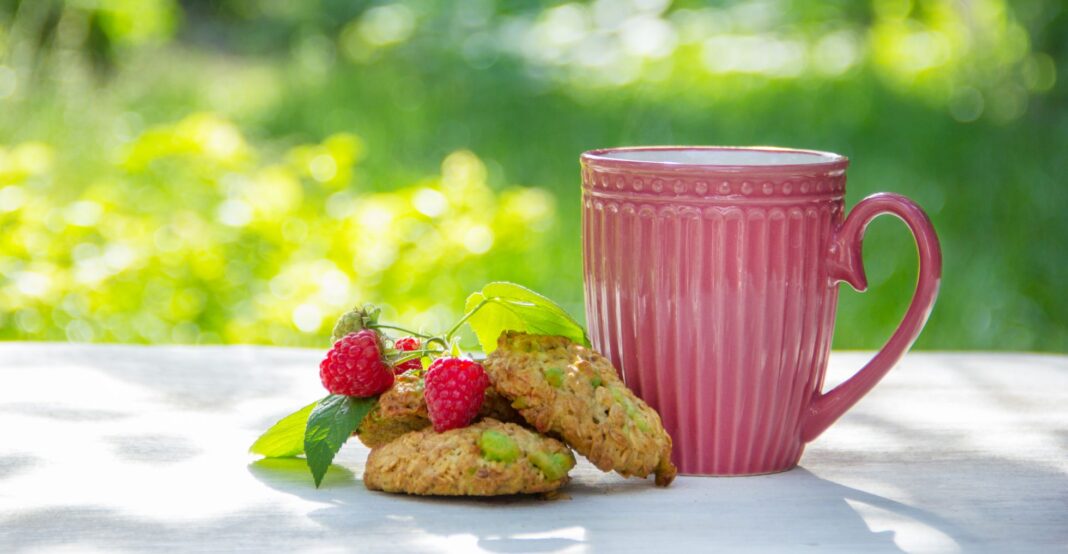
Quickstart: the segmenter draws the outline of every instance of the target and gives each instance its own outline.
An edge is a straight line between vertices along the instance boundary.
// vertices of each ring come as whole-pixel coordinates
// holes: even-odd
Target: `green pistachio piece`
[[[544,370],[544,375],[549,384],[556,388],[561,388],[564,380],[564,372],[561,368],[553,367]]]
[[[518,459],[521,452],[517,443],[508,435],[499,431],[490,429],[485,431],[480,435],[479,444],[483,458],[489,461],[495,461],[507,463],[511,463]]]
[[[644,416],[638,409],[636,405],[618,388],[612,388],[612,394],[615,401],[624,407],[626,414],[642,432],[647,432],[651,431],[649,425]]]
[[[541,451],[537,451],[527,455],[532,463],[545,475],[548,480],[553,481],[563,478],[574,465],[574,461],[567,455],[560,453],[549,453]]]

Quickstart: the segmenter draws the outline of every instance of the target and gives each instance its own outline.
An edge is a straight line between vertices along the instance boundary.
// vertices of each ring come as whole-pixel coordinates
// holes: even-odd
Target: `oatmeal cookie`
[[[393,387],[380,396],[376,405],[361,423],[356,433],[361,442],[365,445],[372,448],[383,445],[409,432],[418,430],[431,426],[424,397],[424,378],[416,372],[409,372],[397,376]],[[524,423],[523,419],[495,389],[487,387],[478,418],[490,417],[507,422]]]
[[[507,331],[499,337],[498,347],[485,361],[484,366],[496,390],[509,399],[525,420],[540,432],[558,436],[603,471],[613,470],[625,476],[645,477],[655,472],[657,485],[668,486],[678,472],[670,460],[672,442],[656,411],[636,396],[626,387],[609,361],[601,355],[566,338]]]
[[[363,480],[367,489],[418,495],[483,496],[549,492],[557,489],[568,481],[568,472],[575,464],[574,456],[566,446],[557,440],[543,436],[518,425],[487,418],[470,426],[437,433],[430,427],[408,433],[389,443],[372,450],[367,460]]]

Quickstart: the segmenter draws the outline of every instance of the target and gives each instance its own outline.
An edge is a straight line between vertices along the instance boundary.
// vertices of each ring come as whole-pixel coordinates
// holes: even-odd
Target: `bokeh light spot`
[[[621,31],[622,43],[626,51],[634,55],[653,58],[662,58],[671,54],[675,49],[677,41],[674,29],[669,23],[655,16],[642,15],[631,18],[625,22]]]
[[[830,76],[842,74],[858,63],[861,55],[858,37],[852,31],[836,31],[821,37],[812,50],[813,67],[821,73]]]
[[[16,185],[10,185],[0,189],[0,212],[9,212],[17,210],[23,206],[26,196],[22,188]]]
[[[250,206],[243,201],[235,199],[231,199],[223,202],[219,205],[216,211],[216,217],[223,224],[234,227],[241,227],[247,225],[252,219],[252,210]]]
[[[470,228],[464,233],[463,240],[464,247],[470,252],[474,254],[482,254],[488,251],[492,247],[494,240],[494,233],[490,228],[484,225],[475,225]]]
[[[429,217],[436,217],[444,213],[448,206],[448,200],[444,195],[434,189],[426,188],[421,188],[415,194],[413,198],[413,205],[417,211]]]
[[[67,206],[65,213],[65,218],[68,223],[76,226],[87,227],[95,225],[99,220],[103,212],[103,208],[98,203],[91,201],[84,200],[75,202]]]
[[[332,180],[337,174],[337,164],[332,156],[326,154],[322,154],[313,158],[309,163],[309,170],[312,177],[319,182],[324,182]]]
[[[23,271],[17,275],[15,280],[17,289],[23,294],[27,296],[40,298],[46,295],[49,291],[52,285],[52,279],[48,274],[32,271]]]
[[[358,31],[361,37],[368,43],[375,46],[383,46],[403,42],[411,36],[415,28],[415,16],[411,9],[401,3],[396,3],[371,8],[364,13],[358,25]]]
[[[322,324],[323,314],[319,307],[313,304],[308,303],[304,303],[297,306],[292,313],[292,320],[295,326],[301,331],[305,333],[313,333],[318,331]]]

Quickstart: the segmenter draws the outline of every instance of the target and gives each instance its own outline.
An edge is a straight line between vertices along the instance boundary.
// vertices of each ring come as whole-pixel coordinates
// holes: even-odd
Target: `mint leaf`
[[[564,309],[551,300],[531,290],[517,284],[505,282],[488,283],[481,291],[468,296],[465,309],[469,315],[467,322],[475,333],[484,352],[488,354],[496,349],[498,338],[502,332],[508,330],[523,331],[535,334],[564,336],[578,343],[589,346],[590,342],[583,327],[576,322]],[[477,308],[476,313],[470,313]]]
[[[304,439],[304,448],[308,466],[312,473],[317,488],[320,484],[335,455],[375,404],[377,398],[358,398],[342,395],[330,395],[316,405],[308,418]]]
[[[304,453],[304,438],[306,426],[309,416],[319,401],[316,401],[293,413],[280,420],[259,437],[250,447],[249,452],[269,458],[290,457]]]

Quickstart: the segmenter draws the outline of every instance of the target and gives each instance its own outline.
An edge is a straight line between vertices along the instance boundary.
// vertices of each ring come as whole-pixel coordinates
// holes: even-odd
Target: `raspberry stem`
[[[399,365],[408,361],[420,358],[426,354],[424,351],[420,350],[418,351],[413,351],[404,355],[400,356],[393,361],[394,365]]]
[[[484,306],[490,302],[498,300],[497,296],[490,298],[485,298],[469,311],[457,322],[454,325],[445,335],[445,340],[449,341],[465,322],[476,313]]]
[[[443,350],[447,350],[450,346],[446,339],[436,336],[434,337],[430,337],[426,340],[425,347],[429,347],[431,344],[436,343],[440,344],[442,346]]]
[[[434,354],[440,354],[446,351],[443,349],[431,349],[427,347],[431,341],[434,342],[441,342],[439,338],[431,338],[423,348],[413,351],[408,351],[392,360],[394,365],[399,365],[405,362]]]
[[[402,327],[392,325],[382,324],[375,323],[377,324],[372,324],[366,326],[374,329],[388,329],[393,330],[400,331],[419,338],[426,339],[430,339],[432,336],[413,331]]]

